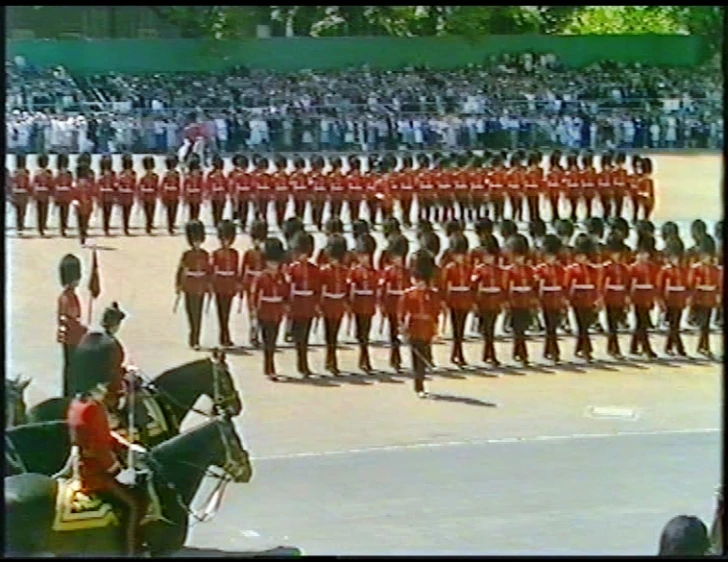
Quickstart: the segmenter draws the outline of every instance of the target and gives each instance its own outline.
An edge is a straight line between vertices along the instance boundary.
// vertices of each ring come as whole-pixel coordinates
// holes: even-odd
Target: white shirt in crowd
[[[216,133],[216,136],[219,140],[224,142],[227,141],[228,137],[227,123],[225,119],[221,118],[216,118],[214,121]]]
[[[660,134],[660,127],[657,123],[653,123],[650,127],[650,134],[653,144],[657,144],[659,142]]]
[[[414,136],[414,141],[416,144],[420,144],[424,142],[424,136],[422,128],[422,122],[416,118],[412,123]]]
[[[634,122],[632,118],[625,118],[622,123],[623,131],[623,136],[626,143],[631,144],[633,143],[635,135],[635,126]]]
[[[676,142],[676,135],[677,121],[675,117],[671,115],[667,117],[666,121],[666,125],[665,140],[671,142]]]
[[[152,100],[151,105],[151,109],[154,111],[160,111],[164,109],[164,103],[159,100],[158,101],[156,98]]]

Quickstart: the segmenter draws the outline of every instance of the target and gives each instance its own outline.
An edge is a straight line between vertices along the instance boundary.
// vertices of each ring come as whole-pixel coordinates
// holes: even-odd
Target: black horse
[[[24,398],[24,393],[31,381],[31,379],[22,380],[19,376],[14,379],[5,379],[5,398],[6,402],[5,415],[5,426],[6,428],[27,423],[27,407]]]
[[[209,421],[195,429],[175,437],[153,448],[148,455],[148,463],[152,468],[152,480],[160,501],[163,520],[151,522],[143,526],[143,534],[153,556],[167,555],[177,551],[184,545],[187,535],[190,504],[210,466],[219,467],[224,473],[223,480],[241,483],[248,482],[252,476],[252,466],[230,417],[226,414]],[[50,553],[59,556],[111,556],[123,554],[126,549],[122,525],[91,529],[58,532],[53,529],[58,482],[49,476],[29,473],[5,477],[5,514],[6,528],[5,543],[6,553],[18,556]],[[121,521],[124,516],[119,509],[117,514]]]
[[[6,429],[5,436],[5,476],[27,472],[43,474],[49,476],[58,472],[64,467],[71,448],[69,429],[65,421],[55,421],[20,425]]]

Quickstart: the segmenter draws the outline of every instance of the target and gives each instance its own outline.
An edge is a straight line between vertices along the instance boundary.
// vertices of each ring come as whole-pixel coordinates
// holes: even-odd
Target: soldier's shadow
[[[430,399],[437,401],[456,403],[482,407],[498,407],[498,404],[494,402],[490,402],[474,398],[452,395],[436,393],[430,393],[429,395]]]
[[[189,547],[185,547],[179,551],[169,556],[170,557],[214,558],[219,557],[241,558],[250,557],[299,557],[303,555],[302,550],[296,547],[280,546],[271,549],[260,551],[248,551],[244,552],[240,551],[236,552],[217,549],[213,549]]]

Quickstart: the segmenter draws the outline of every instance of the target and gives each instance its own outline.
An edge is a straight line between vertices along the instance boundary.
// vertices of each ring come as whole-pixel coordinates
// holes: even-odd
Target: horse
[[[5,476],[27,472],[52,475],[58,472],[64,467],[71,448],[70,433],[67,423],[63,421],[50,421],[52,422],[33,423],[7,428],[5,432]]]
[[[6,417],[5,428],[26,423],[28,422],[26,401],[25,403],[24,393],[32,379],[21,380],[20,375],[13,379],[5,379],[6,408],[5,409]]]
[[[210,466],[217,467],[223,471],[218,488],[208,507],[217,508],[222,498],[222,491],[228,482],[243,483],[249,482],[252,476],[252,467],[229,414],[223,414],[190,431],[179,435],[151,449],[147,456],[152,487],[155,491],[161,514],[142,526],[142,533],[152,556],[168,555],[181,549],[186,541],[190,515],[203,519],[191,510],[190,504]],[[77,514],[74,528],[60,528],[59,517],[64,512],[62,502],[57,502],[59,490],[67,490],[61,483],[46,475],[27,473],[5,478],[5,512],[6,530],[5,541],[6,553],[18,556],[48,553],[58,556],[120,556],[127,550],[120,523],[126,515],[118,506],[105,503],[101,506],[110,509],[115,517],[94,529],[86,516],[81,523]],[[99,500],[107,501],[102,495],[92,495],[93,509],[99,511]]]

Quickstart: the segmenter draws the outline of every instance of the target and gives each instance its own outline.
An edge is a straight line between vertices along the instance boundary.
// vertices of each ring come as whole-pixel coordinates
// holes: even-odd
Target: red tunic
[[[596,191],[597,175],[597,171],[592,166],[581,171],[580,180],[580,187],[584,194],[586,198],[591,198],[595,195]]]
[[[687,267],[668,264],[661,268],[657,276],[656,284],[660,300],[669,308],[685,308],[689,294],[689,273]]]
[[[543,309],[552,310],[559,310],[563,308],[565,301],[564,289],[565,273],[565,268],[560,264],[551,264],[543,263],[535,267],[534,271],[538,282],[538,296]]]
[[[328,198],[328,183],[325,175],[318,171],[314,171],[309,176],[309,191],[311,200],[322,203]]]
[[[507,176],[507,190],[510,195],[519,195],[522,193],[522,189],[524,170],[518,167],[514,167],[509,170]]]
[[[203,198],[204,181],[202,172],[198,170],[193,170],[190,174],[186,175],[184,179],[183,186],[184,198],[187,203],[200,204]]]
[[[289,191],[292,193],[294,200],[301,201],[306,200],[309,187],[308,178],[305,172],[297,169],[288,176]]]
[[[454,186],[455,176],[453,172],[443,170],[437,175],[436,184],[438,195],[442,197],[448,197],[452,194]]]
[[[42,169],[38,171],[33,179],[31,191],[35,200],[41,202],[48,202],[53,193],[53,177],[51,171],[47,169]]]
[[[289,286],[284,276],[282,271],[271,272],[264,270],[256,280],[253,285],[252,292],[258,319],[265,322],[280,322],[284,315],[287,302],[289,298]]]
[[[330,263],[321,268],[321,308],[324,317],[329,319],[340,320],[343,316],[347,308],[348,300],[351,291],[348,268],[338,263]]]
[[[473,170],[469,175],[468,179],[469,183],[469,189],[472,195],[477,198],[482,197],[485,195],[487,188],[487,176],[485,172],[481,170]]]
[[[566,289],[569,300],[574,308],[593,308],[596,303],[598,294],[597,289],[599,274],[597,268],[590,264],[577,264],[575,263],[565,268],[564,286]]]
[[[58,306],[57,321],[58,325],[57,336],[57,342],[60,343],[75,346],[79,343],[87,331],[86,327],[81,324],[81,311],[80,302],[73,288],[65,288],[58,299]]]
[[[286,202],[288,199],[290,191],[289,181],[289,177],[287,173],[279,170],[271,175],[271,182],[273,189],[273,195],[276,200],[280,202]]]
[[[183,253],[177,272],[176,284],[185,292],[195,295],[202,295],[209,291],[211,278],[210,255],[205,249],[189,249]]]
[[[565,177],[565,171],[560,167],[554,167],[549,169],[546,179],[546,190],[550,197],[554,197],[563,192]]]
[[[488,264],[482,263],[475,267],[471,280],[471,285],[476,301],[478,308],[482,311],[501,311],[508,288],[508,274],[507,270],[495,264]]]
[[[219,248],[212,252],[210,265],[213,291],[222,295],[229,296],[233,296],[239,292],[240,285],[239,262],[239,254],[237,250],[233,248]]]
[[[436,336],[438,317],[441,309],[440,298],[436,290],[430,287],[410,287],[403,294],[398,313],[409,340],[429,342]]]
[[[465,170],[458,170],[453,173],[453,178],[454,190],[455,196],[462,199],[469,195],[470,184],[469,171]]]
[[[613,193],[617,195],[623,196],[625,191],[627,187],[627,183],[628,179],[627,172],[623,167],[619,167],[611,170]]]
[[[564,180],[562,184],[562,192],[568,197],[574,197],[581,194],[581,170],[576,167],[568,169],[564,172]]]
[[[524,173],[523,184],[526,195],[530,197],[537,197],[542,190],[543,192],[543,170],[537,166],[532,167]]]
[[[359,315],[372,316],[375,314],[377,298],[378,276],[377,271],[372,267],[357,264],[352,267],[349,273],[350,295],[350,303],[353,313]]]
[[[534,304],[534,284],[535,278],[533,268],[528,265],[523,265],[515,264],[506,269],[506,275],[508,291],[508,296],[512,308],[532,308]]]
[[[70,204],[73,198],[73,177],[71,172],[67,170],[59,171],[55,178],[54,187],[54,192],[56,203],[61,204]]]
[[[89,216],[93,210],[93,202],[95,195],[95,184],[92,179],[82,178],[77,180],[76,185],[73,191],[73,199],[78,202],[78,212],[85,216]]]
[[[176,170],[168,170],[164,175],[161,186],[162,200],[166,202],[173,202],[179,200],[181,192],[181,182],[182,184],[181,174]]]
[[[472,267],[467,263],[460,264],[453,261],[448,264],[443,270],[442,279],[442,285],[444,297],[448,307],[453,310],[463,312],[467,312],[473,307],[474,301],[471,287]]]
[[[643,307],[650,308],[654,305],[655,292],[655,284],[657,273],[655,264],[651,263],[636,263],[630,266],[630,275],[631,279],[630,296],[635,305]]]
[[[227,185],[230,196],[235,197],[237,201],[242,201],[250,196],[251,188],[249,175],[247,173],[243,168],[235,167],[229,174],[227,180]]]
[[[17,169],[14,174],[12,185],[13,198],[16,203],[22,204],[27,202],[29,198],[31,190],[31,176],[27,169]]]
[[[601,196],[608,197],[613,197],[613,173],[611,168],[606,168],[601,171],[598,175],[597,180],[598,191]]]
[[[652,178],[646,175],[642,175],[639,179],[636,186],[636,194],[639,199],[644,202],[653,202],[655,197],[654,190],[654,183]]]
[[[347,198],[355,201],[359,201],[364,197],[365,187],[365,179],[359,170],[352,170],[345,177],[347,192]]]
[[[137,178],[135,170],[122,170],[118,176],[118,202],[124,206],[130,206],[133,204],[137,191]]]
[[[424,201],[431,201],[435,196],[435,173],[429,170],[420,170],[418,173],[418,180],[419,184],[418,193],[418,198]]]
[[[624,307],[626,304],[628,293],[631,286],[631,275],[629,267],[626,264],[609,261],[602,265],[599,272],[599,289],[603,297],[604,305],[612,307]]]
[[[345,176],[339,171],[333,171],[325,176],[327,187],[332,200],[338,201],[342,201],[346,199],[346,193]]]
[[[317,266],[307,260],[299,259],[291,264],[288,268],[287,274],[290,285],[290,296],[291,304],[289,316],[293,319],[309,319],[316,316],[317,311],[320,300],[321,286],[321,272]]]
[[[112,171],[104,171],[99,177],[97,184],[97,188],[98,200],[100,204],[109,203],[114,203],[116,199],[117,187],[118,189],[116,174]]]
[[[401,300],[405,290],[411,286],[411,276],[409,271],[406,267],[396,264],[390,264],[381,272],[379,280],[379,290],[381,307],[385,315],[396,314]]]
[[[220,202],[224,203],[228,193],[228,188],[227,179],[222,171],[223,170],[215,169],[208,173],[205,179],[205,185],[204,189],[205,193],[209,194],[211,201]]]
[[[157,173],[153,172],[147,172],[141,179],[139,183],[140,198],[144,202],[151,203],[156,201],[159,193],[159,177]]]
[[[242,287],[245,292],[249,292],[251,290],[253,283],[261,273],[264,267],[264,263],[263,256],[260,250],[253,247],[244,252],[240,268],[240,273],[242,281]]]
[[[411,170],[404,170],[399,172],[398,177],[398,194],[400,199],[406,201],[410,201],[413,199],[416,183],[415,172]]]
[[[721,268],[714,265],[706,265],[699,263],[692,266],[689,273],[689,285],[692,292],[693,303],[698,306],[708,307],[712,308],[718,305],[722,291],[722,287],[723,281]]]

